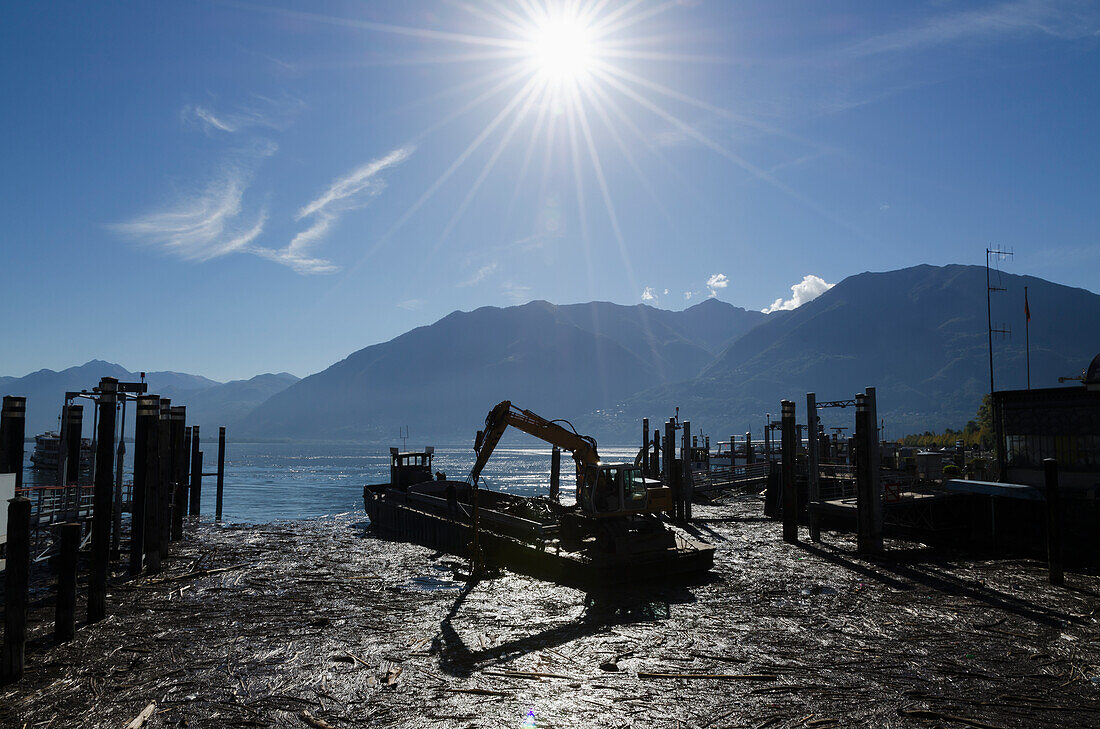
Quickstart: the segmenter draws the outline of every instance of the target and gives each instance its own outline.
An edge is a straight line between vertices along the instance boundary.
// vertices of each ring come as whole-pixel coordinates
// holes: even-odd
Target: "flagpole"
[[[1030,311],[1027,296],[1027,286],[1024,287],[1025,297],[1025,352],[1027,379],[1027,389],[1030,390],[1030,356],[1029,333]]]

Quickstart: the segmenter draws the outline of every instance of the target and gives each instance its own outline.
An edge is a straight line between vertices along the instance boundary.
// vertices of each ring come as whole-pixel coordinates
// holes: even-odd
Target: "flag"
[[[1029,306],[1028,301],[1026,287],[1025,289],[1025,314],[1026,320],[1029,324],[1031,318]]]

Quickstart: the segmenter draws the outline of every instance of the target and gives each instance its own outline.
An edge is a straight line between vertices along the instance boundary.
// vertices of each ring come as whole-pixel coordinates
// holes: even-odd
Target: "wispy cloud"
[[[460,287],[471,287],[480,284],[499,270],[499,264],[496,262],[491,262],[480,267],[473,275],[457,284]]]
[[[1014,36],[1039,35],[1067,39],[1094,37],[1100,34],[1100,13],[1096,4],[1077,0],[1014,0],[978,8],[936,15],[910,27],[876,36],[849,47],[851,54],[862,56],[884,53],[918,50],[956,42],[983,40]]]
[[[805,275],[802,281],[791,286],[792,296],[788,299],[779,298],[770,306],[763,309],[763,313],[770,313],[783,310],[792,310],[816,298],[826,291],[832,288],[835,284],[828,283],[820,277],[815,275]]]
[[[250,105],[238,105],[227,111],[214,109],[210,104],[191,104],[183,107],[179,115],[184,123],[198,126],[208,133],[234,133],[253,128],[264,128],[278,130],[287,128],[293,116],[304,106],[300,100],[290,98],[278,99],[254,95]]]
[[[727,288],[729,281],[726,275],[721,273],[716,273],[709,277],[705,285],[709,292],[708,298],[713,298],[717,296],[717,290]]]
[[[310,220],[309,226],[295,236],[284,249],[256,248],[253,253],[290,267],[299,273],[308,274],[332,273],[339,268],[329,260],[312,256],[309,252],[330,233],[344,212],[361,207],[385,188],[384,181],[379,177],[380,173],[407,160],[413,151],[413,147],[403,147],[365,164],[333,182],[321,195],[300,209],[294,219],[298,221]]]
[[[642,301],[649,302],[658,302],[659,298],[655,291],[653,287],[645,287],[641,295]]]
[[[529,299],[529,294],[532,289],[528,286],[520,285],[513,282],[505,282],[501,288],[501,292],[504,297],[516,304],[526,303]]]
[[[109,227],[119,234],[143,244],[160,246],[166,251],[186,260],[205,261],[234,252],[249,250],[252,243],[263,231],[268,216],[265,210],[245,216],[243,209],[243,196],[250,183],[254,167],[258,160],[275,152],[275,145],[269,144],[258,149],[257,153],[234,159],[226,163],[215,177],[194,194],[185,195],[164,208]]]
[[[401,301],[396,304],[396,306],[408,311],[414,311],[418,310],[426,303],[424,299],[413,298]]]

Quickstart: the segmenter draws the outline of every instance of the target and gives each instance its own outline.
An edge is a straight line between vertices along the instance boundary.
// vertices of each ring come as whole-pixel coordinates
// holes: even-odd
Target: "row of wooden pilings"
[[[186,427],[186,409],[156,395],[141,394],[136,397],[137,407],[128,569],[130,575],[158,573],[172,543],[183,538],[184,517],[200,515],[202,475],[217,476],[216,519],[221,520],[224,482],[225,428],[220,427],[217,474],[203,474],[198,425]],[[0,417],[0,473],[16,474],[16,497],[9,502],[5,582],[5,623],[0,669],[0,685],[19,680],[24,671],[31,540],[31,501],[21,494],[24,453],[26,399],[6,395]],[[116,378],[103,378],[93,394],[98,404],[90,554],[86,614],[88,624],[102,620],[107,614],[107,585],[110,572],[112,532],[121,526],[115,512],[115,437],[117,404],[123,396]],[[60,642],[73,639],[76,627],[77,571],[82,524],[70,522],[56,525],[56,550],[57,593],[54,636]],[[67,407],[66,424],[79,449],[81,423],[68,423],[75,410]],[[114,545],[120,544],[119,534],[114,533]]]
[[[854,468],[856,479],[857,528],[857,551],[864,554],[879,555],[883,553],[884,510],[880,475],[881,471],[876,388],[870,387],[855,395]],[[804,510],[808,511],[809,534],[812,541],[821,542],[820,515],[800,502],[795,480],[795,461],[799,442],[796,423],[795,401],[783,400],[781,404],[781,464],[778,495],[770,487],[765,499],[765,514],[772,518],[782,518],[783,540],[793,544],[799,540],[799,516]],[[1044,458],[1044,495],[1046,510],[1049,581],[1053,585],[1064,585],[1062,536],[1064,513],[1060,495],[1057,460]],[[820,501],[817,441],[807,440],[807,498],[811,504]],[[815,395],[811,392],[807,397],[807,432],[816,435],[819,423]]]

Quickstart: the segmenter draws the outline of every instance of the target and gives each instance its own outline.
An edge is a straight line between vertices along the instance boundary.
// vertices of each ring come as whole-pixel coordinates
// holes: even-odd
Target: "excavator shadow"
[[[512,639],[498,645],[479,648],[469,646],[453,624],[463,604],[478,583],[471,580],[457,596],[449,612],[440,624],[440,632],[432,642],[431,653],[439,655],[439,666],[442,671],[452,676],[465,677],[483,669],[508,663],[529,653],[550,649],[606,631],[609,627],[634,623],[657,622],[671,617],[673,605],[695,603],[695,595],[683,584],[658,584],[648,589],[637,588],[588,592],[584,599],[585,612],[576,620]]]

